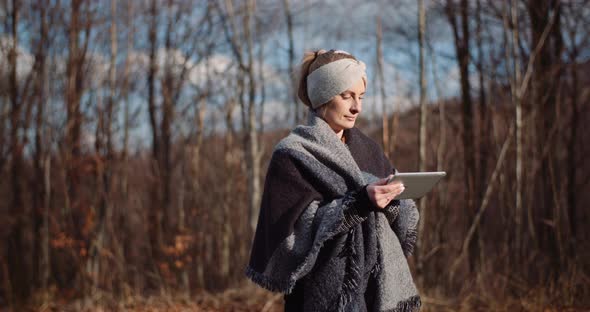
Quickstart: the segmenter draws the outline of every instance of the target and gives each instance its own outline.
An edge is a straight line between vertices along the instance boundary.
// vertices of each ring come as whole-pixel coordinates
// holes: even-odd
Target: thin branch
[[[460,255],[456,259],[451,267],[451,281],[459,264],[466,258],[469,245],[480,223],[481,218],[487,207],[491,195],[494,189],[494,186],[501,168],[503,164],[508,148],[512,142],[512,138],[514,133],[514,123],[512,122],[506,139],[503,144],[501,151],[494,170],[491,176],[490,181],[487,186],[485,194],[480,207],[471,225],[467,235],[462,244]]]

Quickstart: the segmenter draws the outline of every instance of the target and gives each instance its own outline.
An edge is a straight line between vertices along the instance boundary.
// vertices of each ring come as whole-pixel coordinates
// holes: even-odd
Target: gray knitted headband
[[[366,78],[365,65],[362,61],[347,58],[335,61],[322,66],[313,71],[307,78],[307,92],[313,109],[317,108],[331,100],[335,96],[345,91],[360,79]]]

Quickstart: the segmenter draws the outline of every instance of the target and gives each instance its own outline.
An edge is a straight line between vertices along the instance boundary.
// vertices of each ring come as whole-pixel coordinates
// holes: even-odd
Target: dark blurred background
[[[380,0],[376,1],[258,0],[166,0],[71,0],[2,0],[0,6],[0,302],[0,310],[127,310],[140,309],[224,311],[281,310],[282,296],[264,292],[245,280],[244,274],[269,157],[276,142],[305,119],[306,109],[295,97],[296,69],[304,51],[322,48],[347,50],[368,65],[369,84],[358,127],[379,142],[399,171],[447,171],[447,177],[419,203],[421,214],[418,247],[409,261],[421,293],[425,311],[491,310],[550,311],[590,309],[590,248],[588,232],[590,194],[590,133],[583,128],[590,123],[590,1],[581,0]]]

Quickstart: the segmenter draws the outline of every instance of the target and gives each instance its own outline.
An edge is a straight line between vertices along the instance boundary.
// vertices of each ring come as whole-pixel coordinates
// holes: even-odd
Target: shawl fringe
[[[413,229],[410,229],[406,234],[406,239],[402,242],[401,246],[405,256],[407,257],[413,254],[415,246],[417,239],[417,234],[418,236],[417,230]]]
[[[389,312],[410,312],[417,311],[421,308],[421,303],[420,296],[416,295],[398,303],[396,307],[396,308],[386,311]]]
[[[249,266],[248,266],[245,273],[247,277],[255,283],[264,288],[270,291],[275,292],[279,292],[287,294],[291,293],[295,285],[295,281],[283,281],[272,279],[268,276],[262,274],[258,272]]]

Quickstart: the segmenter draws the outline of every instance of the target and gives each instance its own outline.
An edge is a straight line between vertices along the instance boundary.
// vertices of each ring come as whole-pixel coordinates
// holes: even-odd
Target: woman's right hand
[[[404,186],[402,182],[398,181],[388,184],[387,183],[388,178],[392,176],[392,175],[386,177],[368,185],[366,188],[369,197],[372,203],[377,207],[381,209],[385,208],[393,199],[404,191]]]

